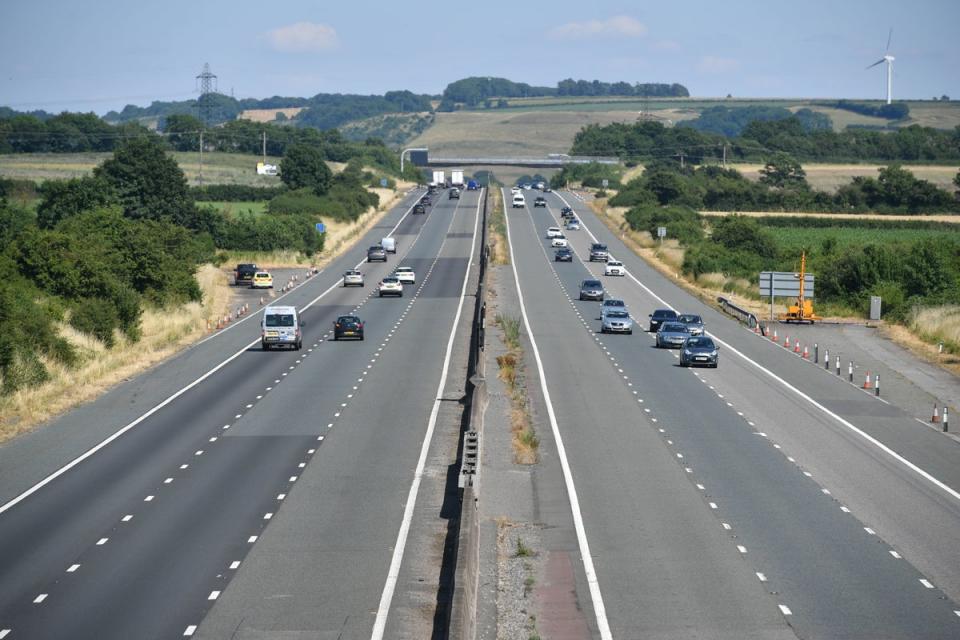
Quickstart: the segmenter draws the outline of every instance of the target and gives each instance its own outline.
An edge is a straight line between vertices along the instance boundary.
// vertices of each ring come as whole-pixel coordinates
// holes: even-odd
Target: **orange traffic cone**
[[[786,348],[789,348],[790,346],[790,340],[789,336],[786,336],[784,342],[783,346]]]
[[[863,385],[863,389],[871,389],[872,385],[869,371],[867,371],[866,374],[865,381]]]
[[[777,341],[778,343],[779,339],[778,334],[776,329],[775,328],[772,337],[772,341],[776,343]]]
[[[800,353],[800,344],[798,339],[797,341],[796,339],[795,344],[793,351],[798,354]]]
[[[807,346],[804,346],[802,356],[805,359],[809,359],[809,351]]]

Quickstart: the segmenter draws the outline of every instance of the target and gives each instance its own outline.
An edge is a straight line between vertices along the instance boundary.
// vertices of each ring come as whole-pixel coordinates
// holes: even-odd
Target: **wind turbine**
[[[887,96],[886,103],[889,105],[892,101],[892,68],[895,57],[889,54],[890,43],[892,36],[892,28],[891,28],[888,35],[888,40],[885,54],[881,59],[866,68],[869,69],[886,62],[887,66]]]

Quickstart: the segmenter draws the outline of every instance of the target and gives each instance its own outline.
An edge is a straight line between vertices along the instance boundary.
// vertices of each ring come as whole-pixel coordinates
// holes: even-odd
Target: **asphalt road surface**
[[[507,210],[513,262],[547,389],[552,435],[563,443],[574,518],[582,518],[580,545],[590,589],[580,588],[579,602],[592,605],[599,637],[632,638],[710,637],[715,638],[960,638],[960,444],[916,424],[906,412],[869,396],[748,331],[680,290],[632,253],[570,194],[547,194],[549,207]],[[719,369],[681,369],[676,350],[658,349],[645,330],[648,313],[665,306],[703,315],[709,332],[721,343]],[[589,276],[603,280],[609,297],[623,298],[639,326],[633,335],[600,335],[599,303],[578,301],[579,282]],[[584,230],[565,232],[577,257],[573,263],[555,263],[545,229],[559,225],[560,207],[570,204],[584,223]],[[605,242],[631,273],[626,278],[603,277],[601,263],[586,263],[593,238]]]
[[[428,428],[475,240],[479,193],[467,192],[460,201],[442,198],[422,216],[408,213],[419,192],[410,195],[361,241],[327,269],[272,303],[298,305],[305,321],[303,351],[259,349],[259,312],[207,339],[177,357],[0,450],[0,638],[95,638],[246,637],[306,633],[309,637],[370,638],[376,623],[388,623],[390,599],[384,597],[391,565],[403,559],[395,552]],[[374,285],[399,265],[414,267],[418,280],[399,298],[377,298]],[[365,341],[332,341],[332,323],[337,315],[355,310],[365,322]],[[399,248],[387,263],[364,264],[366,247],[392,231]],[[365,288],[339,287],[342,272],[359,264],[367,279]]]

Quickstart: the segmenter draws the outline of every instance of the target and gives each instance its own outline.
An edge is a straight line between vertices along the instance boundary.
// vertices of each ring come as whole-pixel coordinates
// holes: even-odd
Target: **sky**
[[[310,96],[320,93],[378,94],[399,89],[438,95],[449,82],[469,76],[496,76],[549,87],[566,78],[610,81],[682,83],[694,97],[785,97],[877,99],[886,97],[884,65],[864,69],[884,55],[889,29],[893,28],[890,52],[894,57],[894,99],[925,99],[946,94],[960,100],[960,0],[924,0],[688,1],[674,2],[553,0],[549,3],[488,0],[482,4],[412,0],[384,2],[284,0],[280,2],[237,0],[167,0],[163,2],[50,0],[0,1],[0,104],[20,110],[38,109],[105,112],[131,104],[146,106],[153,100],[182,100],[197,96],[197,76],[209,62],[221,93],[241,97]]]

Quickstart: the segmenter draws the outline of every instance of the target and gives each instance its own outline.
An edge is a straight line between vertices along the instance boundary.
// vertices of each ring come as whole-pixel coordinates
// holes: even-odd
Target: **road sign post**
[[[760,272],[759,277],[759,288],[761,297],[770,296],[770,319],[775,320],[774,297],[791,297],[796,298],[800,296],[800,274],[793,272]],[[815,283],[814,275],[808,273],[804,275],[804,298],[814,299]]]
[[[667,233],[667,228],[664,226],[659,226],[657,229],[657,234],[660,244],[662,245],[663,238],[666,237]]]

